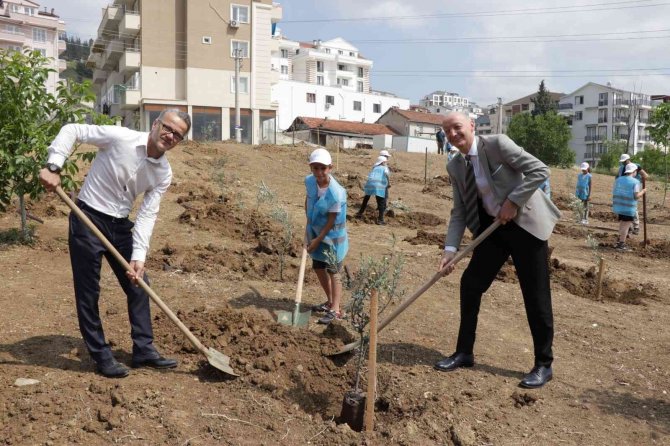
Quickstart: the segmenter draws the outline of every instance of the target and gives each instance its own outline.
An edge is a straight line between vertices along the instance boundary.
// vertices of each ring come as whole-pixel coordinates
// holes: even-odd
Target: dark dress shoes
[[[434,368],[440,371],[446,371],[444,372],[452,371],[458,368],[463,367],[472,367],[474,364],[474,357],[472,354],[458,353],[454,353],[453,355],[446,358],[440,361],[435,364]]]
[[[177,365],[177,361],[173,359],[170,359],[160,356],[156,358],[138,359],[133,358],[133,359],[131,364],[133,368],[148,367],[158,369],[164,369],[175,368]]]
[[[105,362],[97,363],[96,367],[98,372],[104,376],[108,378],[122,378],[128,376],[129,372],[129,369],[118,362],[114,358]]]
[[[528,374],[524,376],[524,377],[519,384],[520,387],[527,388],[539,388],[543,386],[552,379],[553,375],[551,367],[541,366],[535,366]]]

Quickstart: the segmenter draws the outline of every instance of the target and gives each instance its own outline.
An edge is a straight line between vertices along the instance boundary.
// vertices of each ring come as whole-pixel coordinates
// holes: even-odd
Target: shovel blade
[[[311,311],[304,312],[300,313],[301,312],[282,311],[278,310],[274,312],[277,318],[277,322],[284,325],[299,326],[305,326],[309,324],[309,320],[311,315]]]
[[[209,347],[206,354],[207,359],[210,365],[223,372],[229,375],[237,377],[239,376],[230,366],[230,358],[222,353],[210,347]]]

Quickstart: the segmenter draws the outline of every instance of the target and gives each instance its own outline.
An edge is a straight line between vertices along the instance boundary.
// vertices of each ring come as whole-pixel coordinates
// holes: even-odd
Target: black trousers
[[[534,345],[535,365],[550,366],[553,360],[552,346],[554,330],[548,262],[548,243],[538,239],[512,221],[496,230],[474,250],[472,258],[461,279],[460,300],[461,320],[456,351],[460,353],[472,354],[475,341],[477,324],[482,294],[487,291],[502,266],[511,255],[517,272],[524,301],[528,321]],[[480,207],[480,233],[493,222],[492,218]]]
[[[375,195],[377,205],[378,215],[379,220],[383,221],[384,217],[385,209],[386,211],[388,193],[388,189],[387,187],[386,197],[380,197]],[[367,207],[369,200],[371,196],[367,194],[364,198],[360,208],[357,215],[362,215]]]
[[[127,303],[133,343],[133,357],[140,360],[159,357],[154,347],[149,300],[148,295],[140,288],[133,285],[127,277],[125,270],[99,240],[73,212],[69,217],[69,248],[73,275],[77,314],[81,333],[92,359],[97,362],[103,362],[112,359],[112,351],[106,341],[99,313],[100,273],[103,255],[107,259],[127,297]],[[78,201],[78,205],[102,233],[128,262],[132,254],[132,234],[133,222],[126,218],[114,218],[99,212]]]

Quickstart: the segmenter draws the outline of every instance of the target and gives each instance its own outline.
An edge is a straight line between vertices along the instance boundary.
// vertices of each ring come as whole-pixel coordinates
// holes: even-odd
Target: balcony
[[[630,105],[631,101],[627,99],[615,99],[613,102],[613,107],[624,108],[628,108]]]
[[[122,10],[116,6],[110,5],[104,9],[104,10],[101,22],[98,28],[98,36],[103,36],[103,37],[111,32],[116,32],[118,29],[118,25],[123,15]]]
[[[125,38],[131,38],[136,36],[139,34],[141,25],[140,16],[138,12],[126,10],[124,12],[123,18],[120,22],[119,27],[119,33]]]
[[[599,124],[603,123],[607,123],[608,121],[607,117],[600,117],[598,118],[598,122]]]
[[[603,141],[606,139],[605,135],[586,135],[585,137],[585,141],[588,142],[599,141]]]
[[[122,41],[117,38],[112,38],[114,39],[109,41],[106,47],[105,52],[102,58],[103,62],[103,68],[109,70],[115,68],[117,63],[124,52],[124,45]]]
[[[94,69],[95,68],[102,67],[102,55],[99,53],[95,53],[91,52],[86,62],[86,67]]]
[[[635,99],[635,104],[642,108],[648,109],[651,108],[651,100],[649,99],[637,99],[636,101]]]
[[[93,73],[93,83],[97,85],[103,84],[106,81],[107,77],[107,72],[103,70],[99,69],[95,69]]]
[[[573,104],[571,103],[562,103],[558,105],[558,110],[572,110],[573,108]]]
[[[119,62],[119,72],[124,73],[130,73],[134,72],[139,71],[140,67],[140,52],[136,50],[131,50],[127,49],[123,54]]]
[[[615,125],[627,125],[629,119],[629,115],[620,115],[616,116],[615,114],[612,119],[612,123]]]
[[[621,133],[617,135],[615,135],[613,139],[616,139],[624,141],[628,141],[628,134],[626,133]]]
[[[599,100],[598,103],[598,107],[607,107],[608,105],[608,100]]]
[[[0,41],[11,43],[17,45],[25,45],[26,41],[27,41],[26,37],[23,32],[19,31],[15,32],[3,29],[0,32]]]
[[[139,89],[132,89],[128,87],[121,89],[120,108],[124,110],[129,110],[138,109],[139,107],[141,97],[141,93]]]
[[[59,55],[66,51],[66,46],[67,48],[66,41],[64,40],[60,40],[59,38],[58,43],[58,53]]]
[[[98,36],[95,40],[91,48],[91,52],[96,53],[101,53],[104,51],[106,43],[106,39],[101,38],[103,37]]]

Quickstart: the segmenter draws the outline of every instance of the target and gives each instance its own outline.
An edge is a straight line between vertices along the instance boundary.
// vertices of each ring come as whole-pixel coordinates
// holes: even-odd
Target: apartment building
[[[589,82],[573,92],[562,97],[559,103],[559,113],[567,117],[571,125],[572,137],[570,141],[570,147],[576,154],[577,162],[585,161],[596,164],[601,154],[606,152],[605,141],[609,140],[625,142],[628,146],[629,153],[634,154],[643,150],[646,144],[650,142],[648,128],[652,102],[650,96],[645,94],[637,93],[616,88],[609,83],[605,85]]]
[[[511,120],[516,114],[523,113],[531,113],[536,109],[533,101],[537,96],[537,92],[531,94],[504,104],[502,104],[502,128],[499,113],[499,108],[498,104],[493,104],[488,106],[488,112],[490,124],[490,132],[494,134],[501,134],[506,133],[507,128]],[[548,92],[555,106],[558,107],[559,101],[564,95],[564,93],[552,92]]]
[[[271,87],[280,77],[270,70],[272,51],[278,51],[278,39],[273,39],[273,27],[282,17],[282,6],[269,0],[211,0],[207,2],[180,0],[114,0],[112,4],[102,10],[102,18],[87,64],[94,68],[93,82],[98,95],[96,107],[100,110],[122,118],[123,125],[147,131],[162,109],[168,107],[177,108],[191,113],[193,124],[189,137],[196,140],[225,140],[235,136],[235,54],[241,55],[239,98],[243,142],[254,144],[274,141],[277,104],[271,101]]]
[[[51,61],[48,67],[56,70],[49,75],[45,85],[48,92],[55,94],[60,73],[66,69],[66,62],[57,57],[66,50],[66,42],[60,38],[65,29],[65,24],[53,10],[40,10],[41,5],[33,1],[21,0],[0,1],[0,49],[6,49],[20,51],[27,49],[40,51],[42,55],[48,57]]]
[[[419,105],[424,107],[432,113],[445,114],[451,111],[469,111],[470,102],[468,98],[462,97],[459,94],[440,90],[441,91],[435,91],[425,96],[419,101]]]
[[[391,107],[409,108],[409,100],[401,98],[389,93],[372,90],[370,84],[370,74],[373,62],[361,55],[358,49],[340,37],[326,41],[316,40],[310,43],[294,41],[280,37],[279,47],[272,55],[271,70],[279,75],[279,82],[272,87],[272,99],[278,103],[278,129],[284,130],[290,127],[295,118],[300,116],[372,123]]]

